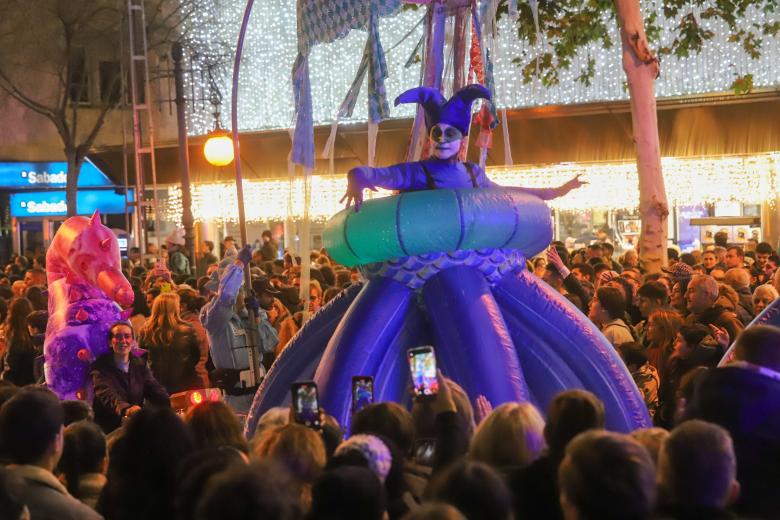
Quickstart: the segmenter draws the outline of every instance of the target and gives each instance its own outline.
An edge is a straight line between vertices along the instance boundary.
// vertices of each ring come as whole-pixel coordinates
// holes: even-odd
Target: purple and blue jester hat
[[[423,108],[425,115],[426,127],[428,131],[435,125],[439,123],[446,123],[458,129],[464,136],[468,135],[471,119],[471,107],[473,102],[479,98],[490,100],[492,95],[487,88],[478,84],[470,84],[457,91],[448,100],[436,89],[428,87],[418,87],[405,91],[396,98],[395,106],[404,103],[419,103]]]

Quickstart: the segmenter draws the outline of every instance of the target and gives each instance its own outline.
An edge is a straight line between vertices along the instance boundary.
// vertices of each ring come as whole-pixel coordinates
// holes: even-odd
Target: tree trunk
[[[623,53],[623,67],[628,81],[634,138],[637,156],[640,201],[641,233],[638,246],[640,259],[648,272],[658,272],[667,262],[667,220],[669,212],[661,164],[654,85],[659,69],[658,61],[648,47],[639,0],[614,0],[619,21]]]
[[[77,188],[80,171],[85,158],[79,158],[79,154],[74,150],[65,149],[65,153],[67,161],[66,199],[67,211],[67,217],[77,216]]]

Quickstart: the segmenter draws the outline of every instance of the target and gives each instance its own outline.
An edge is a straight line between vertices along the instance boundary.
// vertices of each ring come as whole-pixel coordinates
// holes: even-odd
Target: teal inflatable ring
[[[323,233],[324,246],[335,261],[346,266],[362,265],[416,255],[453,252],[461,250],[514,249],[529,258],[546,248],[552,239],[552,222],[550,209],[543,200],[519,189],[507,188],[469,188],[465,189],[441,189],[404,193],[394,196],[366,201],[358,214],[351,208],[345,209],[334,216],[327,222]]]

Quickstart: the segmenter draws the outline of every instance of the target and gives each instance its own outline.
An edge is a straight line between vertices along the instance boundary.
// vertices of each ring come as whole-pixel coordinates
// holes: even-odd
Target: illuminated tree
[[[609,31],[610,24],[617,22],[620,28],[623,63],[631,105],[634,138],[637,154],[642,231],[639,243],[641,260],[649,272],[657,272],[666,262],[667,227],[666,223],[669,212],[661,167],[654,82],[662,68],[650,44],[659,38],[658,13],[659,8],[667,20],[676,20],[675,36],[671,44],[658,49],[659,56],[672,55],[682,58],[700,52],[717,34],[704,26],[703,19],[718,22],[728,31],[728,40],[735,45],[740,45],[751,58],[759,59],[764,40],[776,37],[780,31],[780,3],[776,0],[658,0],[648,3],[648,15],[644,20],[639,0],[539,0],[535,2],[520,2],[518,6],[517,28],[519,38],[537,50],[540,36],[545,39],[545,47],[538,52],[516,57],[513,61],[519,66],[525,84],[538,79],[544,87],[554,86],[560,82],[560,71],[569,69],[585,48],[595,43],[607,48],[615,46]],[[576,79],[586,86],[597,73],[595,58],[588,56]],[[736,78],[731,87],[736,94],[746,94],[752,89],[753,76],[747,73]],[[499,16],[509,14],[510,1],[502,0],[499,11]],[[761,14],[758,22],[745,20],[748,12]]]

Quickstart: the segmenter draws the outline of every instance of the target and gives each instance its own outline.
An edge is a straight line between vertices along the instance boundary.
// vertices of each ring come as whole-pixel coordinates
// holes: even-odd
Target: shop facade
[[[67,181],[67,162],[28,162],[0,162],[0,197],[7,234],[1,254],[6,259],[11,253],[22,254],[27,250],[38,251],[46,249],[59,226],[67,217],[65,188]],[[134,192],[117,185],[91,161],[87,159],[83,166],[78,180],[77,209],[80,215],[91,215],[98,210],[104,222],[118,234],[123,250],[127,247],[127,223],[134,210]]]

